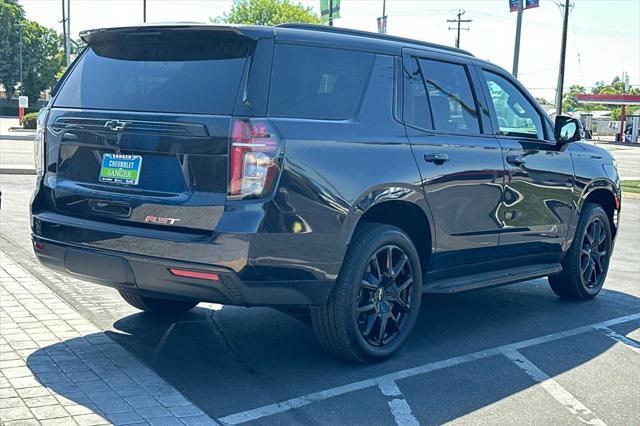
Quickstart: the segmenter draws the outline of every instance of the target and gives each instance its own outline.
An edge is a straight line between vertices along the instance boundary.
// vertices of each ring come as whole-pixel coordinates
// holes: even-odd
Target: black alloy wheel
[[[372,346],[381,347],[392,343],[402,331],[407,323],[408,315],[412,307],[412,287],[414,283],[413,274],[407,255],[400,247],[393,245],[386,245],[378,250],[369,258],[366,269],[363,275],[359,290],[357,308],[357,319],[358,327],[363,338]]]
[[[607,235],[601,219],[596,217],[589,224],[586,232],[583,238],[580,259],[582,284],[589,289],[599,285],[602,277],[606,272],[605,264],[608,254],[608,246]]]
[[[578,300],[589,300],[596,296],[601,290],[605,282],[613,245],[611,224],[609,216],[600,205],[592,203],[586,203],[583,207],[577,226],[573,241],[562,262],[563,269],[561,273],[549,277],[549,283],[554,293],[562,298]]]
[[[363,363],[382,360],[396,353],[402,346],[415,326],[420,310],[422,291],[421,261],[412,239],[400,228],[390,225],[375,223],[362,223],[356,230],[349,246],[339,275],[331,294],[323,305],[311,307],[311,322],[318,341],[328,351],[343,358]]]

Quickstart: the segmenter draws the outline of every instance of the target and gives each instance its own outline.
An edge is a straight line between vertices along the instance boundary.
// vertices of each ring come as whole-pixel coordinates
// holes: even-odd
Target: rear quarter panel
[[[257,278],[277,271],[279,276],[296,273],[286,279],[302,279],[323,276],[327,279],[335,279],[339,272],[351,234],[364,210],[375,203],[395,199],[421,203],[424,209],[424,199],[420,183],[420,176],[403,126],[394,119],[392,111],[394,99],[393,74],[393,56],[377,55],[368,87],[355,118],[348,120],[323,120],[272,118],[272,123],[284,141],[285,159],[278,187],[263,223],[263,228],[256,238],[249,256],[255,265],[251,273]]]

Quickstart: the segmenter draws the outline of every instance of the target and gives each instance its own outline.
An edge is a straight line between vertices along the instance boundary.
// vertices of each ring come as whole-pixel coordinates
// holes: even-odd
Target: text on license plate
[[[137,185],[140,175],[142,159],[142,156],[138,155],[110,154],[106,152],[103,157],[100,171],[99,180],[101,182],[115,183]]]

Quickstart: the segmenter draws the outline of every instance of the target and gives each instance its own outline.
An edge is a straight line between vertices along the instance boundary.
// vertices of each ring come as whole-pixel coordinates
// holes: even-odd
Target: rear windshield
[[[196,37],[179,40],[117,40],[92,46],[85,52],[60,90],[54,106],[73,108],[210,114],[231,114],[251,43],[237,38],[217,40],[210,35],[207,39]]]
[[[279,117],[311,118],[322,119],[346,119],[353,116],[359,106],[368,81],[374,57],[372,53],[326,48],[280,44],[276,46],[269,102],[269,115]]]

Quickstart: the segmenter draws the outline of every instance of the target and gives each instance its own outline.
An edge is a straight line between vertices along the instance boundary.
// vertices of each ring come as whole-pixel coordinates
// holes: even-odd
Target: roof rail
[[[343,28],[331,26],[327,26],[311,24],[295,23],[287,23],[276,25],[276,27],[299,29],[349,35],[384,40],[413,44],[462,54],[470,56],[475,56],[467,51],[458,48],[432,43],[401,37],[375,33],[366,31]]]

